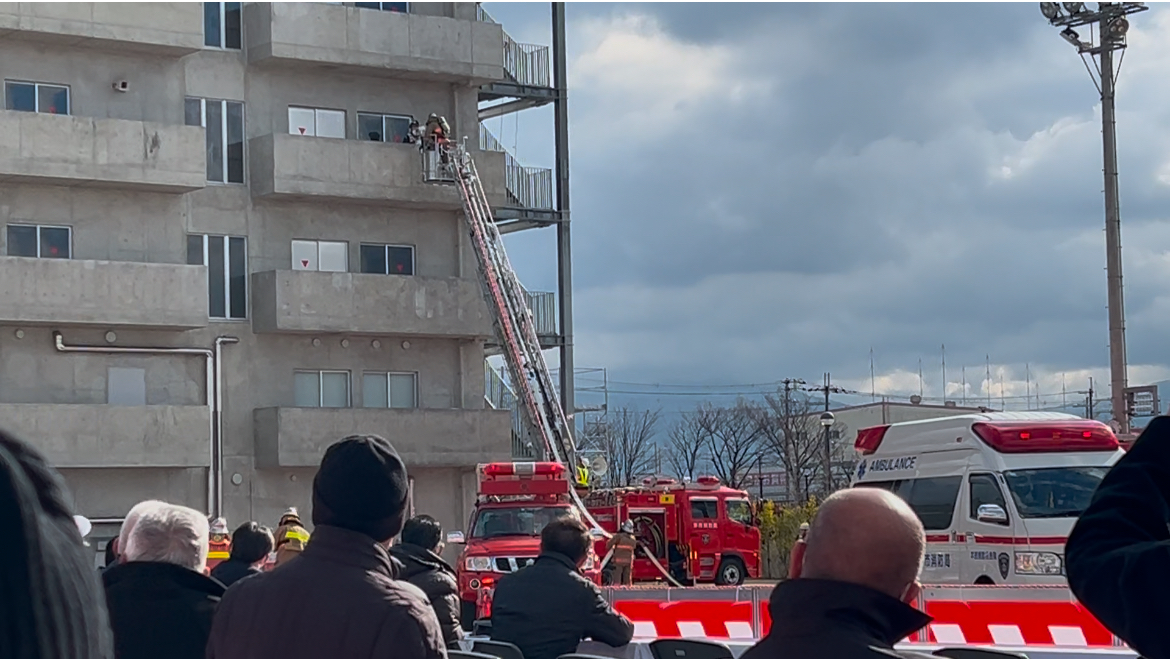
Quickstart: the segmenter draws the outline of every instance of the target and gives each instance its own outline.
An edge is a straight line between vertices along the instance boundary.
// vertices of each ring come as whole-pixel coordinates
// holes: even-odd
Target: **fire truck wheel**
[[[477,613],[475,602],[470,602],[461,599],[460,602],[461,605],[460,618],[461,627],[466,631],[471,632],[473,628]]]
[[[995,585],[995,581],[990,577],[985,575],[982,575],[975,580],[975,585]]]
[[[720,566],[716,579],[716,585],[742,585],[746,579],[746,569],[742,560],[737,557],[728,557],[723,560]]]

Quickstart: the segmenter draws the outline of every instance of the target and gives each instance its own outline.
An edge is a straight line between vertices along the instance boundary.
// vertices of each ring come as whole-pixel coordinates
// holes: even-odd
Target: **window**
[[[350,397],[349,393],[350,375],[349,371],[296,371],[294,375],[295,405],[301,407],[345,408],[350,406]]]
[[[409,2],[355,2],[354,6],[359,8],[378,9],[385,11],[397,12],[404,13],[408,12],[409,6]]]
[[[9,110],[66,115],[70,114],[70,103],[69,86],[16,81],[5,81],[5,108]]]
[[[948,529],[951,525],[961,483],[961,476],[949,476],[944,477],[877,482],[858,483],[855,487],[874,487],[890,491],[902,498],[911,506],[919,517],[927,531]]]
[[[187,264],[207,266],[209,295],[209,316],[213,318],[234,319],[247,319],[247,268],[246,241],[245,237],[202,235],[189,235],[187,245]]]
[[[107,401],[109,405],[140,406],[146,405],[145,369],[139,368],[109,367],[108,371],[107,388]]]
[[[717,499],[691,499],[691,513],[692,519],[699,520],[713,520],[718,518]]]
[[[417,407],[417,373],[372,373],[368,372],[363,374],[363,408],[413,409]]]
[[[345,119],[346,115],[345,111],[334,110],[294,107],[290,106],[288,110],[289,122],[288,130],[291,135],[312,136],[345,139]]]
[[[241,49],[241,2],[204,2],[204,19],[205,45],[216,48]]]
[[[362,113],[357,114],[357,131],[359,140],[376,141],[398,143],[408,143],[410,123],[414,120],[409,116]]]
[[[381,274],[414,275],[414,246],[361,244],[360,247],[361,273]]]
[[[185,102],[185,125],[205,127],[206,131],[206,140],[207,180],[215,182],[244,184],[244,106],[242,102],[194,98],[188,97]]]
[[[348,272],[348,244],[344,242],[339,242],[304,240],[292,240],[292,270],[301,270],[331,272]]]
[[[71,258],[71,229],[67,227],[32,225],[16,225],[10,224],[7,228],[7,255],[12,256],[67,259]]]
[[[1005,471],[1003,475],[1018,512],[1023,519],[1034,519],[1075,518],[1084,512],[1098,486],[1108,471],[1109,467],[1088,466],[1029,469]]]
[[[982,505],[998,505],[1006,512],[1007,508],[1004,496],[993,475],[989,474],[973,474],[969,476],[970,500],[970,508],[969,515],[971,519],[977,520],[977,510]],[[1006,525],[1010,522],[1006,521],[999,524]]]
[[[752,514],[750,505],[748,501],[744,499],[727,499],[725,502],[727,517],[731,520],[746,525],[752,525]]]

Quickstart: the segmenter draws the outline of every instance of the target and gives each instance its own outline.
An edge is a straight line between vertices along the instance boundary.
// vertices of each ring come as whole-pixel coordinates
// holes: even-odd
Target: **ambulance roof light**
[[[702,486],[710,487],[714,487],[720,485],[720,481],[718,477],[712,476],[702,476],[697,479],[698,484]]]
[[[878,449],[884,438],[890,426],[888,425],[882,425],[859,430],[855,442],[855,450],[862,455],[869,455],[874,453]]]
[[[564,464],[551,462],[502,462],[486,464],[482,469],[485,476],[530,476],[534,475],[551,476],[562,476],[566,470]]]
[[[1024,453],[1106,451],[1115,451],[1121,446],[1112,430],[1106,424],[1092,420],[1070,420],[1057,423],[975,423],[972,430],[979,438],[994,450],[1003,453]]]

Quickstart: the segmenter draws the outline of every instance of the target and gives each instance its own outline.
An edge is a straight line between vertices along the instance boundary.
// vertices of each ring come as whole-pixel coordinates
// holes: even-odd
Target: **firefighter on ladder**
[[[226,520],[219,516],[210,523],[209,546],[207,568],[208,572],[222,562],[227,560],[230,555],[230,538]]]
[[[632,585],[632,568],[637,541],[634,535],[634,523],[628,519],[623,522],[619,531],[608,540],[606,549],[607,553],[612,552],[611,563],[614,567],[612,584],[617,585],[623,585],[628,586]]]

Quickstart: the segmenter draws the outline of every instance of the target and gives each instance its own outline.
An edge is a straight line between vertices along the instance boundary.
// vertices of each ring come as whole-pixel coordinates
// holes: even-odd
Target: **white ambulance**
[[[1084,511],[1102,478],[1124,453],[1111,429],[1102,423],[1065,414],[1037,412],[992,412],[880,426],[859,430],[855,444],[859,457],[853,478],[853,487],[881,487],[897,494],[909,503],[923,522],[927,536],[927,553],[922,576],[923,584],[1066,584],[1063,547],[1077,517]]]

